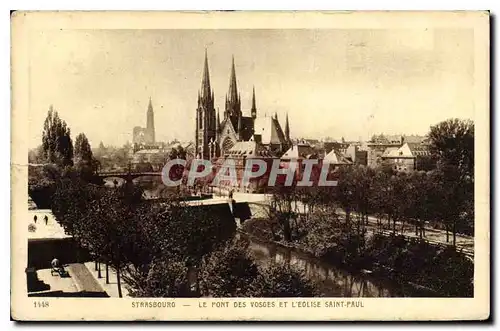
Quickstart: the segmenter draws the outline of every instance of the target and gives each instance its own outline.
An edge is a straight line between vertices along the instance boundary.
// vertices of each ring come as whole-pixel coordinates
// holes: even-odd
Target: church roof
[[[279,123],[275,118],[269,117],[258,117],[255,119],[254,130],[254,135],[260,135],[261,139],[261,143],[265,145],[272,144],[282,144],[286,143],[284,134],[282,129]]]
[[[225,155],[227,157],[244,157],[248,158],[265,157],[271,157],[272,155],[261,145],[254,141],[240,141],[235,144]]]

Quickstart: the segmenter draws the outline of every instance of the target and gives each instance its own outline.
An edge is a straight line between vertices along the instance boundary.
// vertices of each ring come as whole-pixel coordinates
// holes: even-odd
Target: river
[[[380,279],[367,274],[360,273],[356,274],[325,262],[297,250],[272,243],[264,242],[255,239],[251,239],[242,233],[237,233],[236,237],[249,243],[248,249],[259,264],[263,265],[273,262],[284,262],[295,266],[303,270],[306,276],[317,284],[322,295],[326,297],[425,297],[436,296],[422,289],[416,289],[408,285],[403,285],[393,281]]]

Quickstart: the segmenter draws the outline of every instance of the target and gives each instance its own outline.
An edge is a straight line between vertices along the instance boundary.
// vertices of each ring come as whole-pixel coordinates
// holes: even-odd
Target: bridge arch
[[[143,177],[154,177],[161,178],[161,172],[114,172],[116,173],[108,172],[100,172],[102,173],[98,173],[99,178],[100,178],[104,181],[106,181],[106,179],[110,179],[112,178],[114,180],[118,179],[126,181],[132,181],[138,178]]]

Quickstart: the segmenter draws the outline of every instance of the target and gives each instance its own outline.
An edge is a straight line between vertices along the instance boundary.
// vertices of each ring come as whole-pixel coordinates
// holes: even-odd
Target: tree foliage
[[[98,170],[100,166],[100,162],[95,158],[94,158],[92,150],[87,138],[84,133],[80,133],[75,140],[75,166],[76,170],[80,173],[80,177],[88,182],[99,183],[99,181],[96,175]]]
[[[44,155],[44,157],[48,162],[63,166],[69,166],[73,165],[73,145],[70,130],[65,121],[61,119],[56,111],[54,111],[51,105],[44,123],[42,140],[42,144]]]
[[[259,276],[255,281],[252,290],[257,294],[254,296],[265,297],[315,297],[319,295],[319,293],[316,285],[309,280],[307,278],[302,271],[288,264],[282,263],[272,263],[272,264],[261,269]]]
[[[75,163],[78,163],[91,164],[93,160],[93,154],[88,140],[85,134],[81,133],[76,137],[75,142],[75,146],[74,150],[75,158]]]
[[[201,294],[205,296],[214,297],[240,297],[251,296],[251,285],[256,279],[259,272],[256,264],[249,255],[245,247],[238,244],[230,244],[221,249],[217,250],[210,254],[203,264],[199,273]]]
[[[459,175],[463,177],[466,176],[472,178],[474,174],[474,123],[470,120],[462,120],[454,118],[439,123],[431,128],[429,133],[430,149],[433,156],[443,165],[457,167]]]
[[[281,263],[272,263],[268,265],[258,266],[252,256],[248,253],[245,243],[235,241],[229,243],[223,248],[214,252],[205,260],[200,273],[202,295],[212,297],[310,297],[318,295],[318,290],[316,285],[308,280],[302,271],[290,265]]]
[[[184,263],[163,258],[156,258],[151,264],[147,276],[141,284],[135,282],[131,288],[131,296],[138,297],[190,297],[191,295],[188,276],[188,269]]]
[[[159,205],[153,206],[141,200],[141,190],[131,184],[116,188],[106,188],[87,183],[77,176],[67,176],[58,182],[52,208],[56,221],[99,261],[111,265],[118,273],[125,272],[125,279],[139,292],[148,289],[142,285],[147,283],[147,278],[156,279],[150,272],[152,266],[156,264],[161,269],[165,259],[183,264],[188,270],[199,267],[203,257],[222,245],[233,236],[236,226],[228,207],[209,213],[203,208],[218,208],[219,206],[201,206],[197,208],[186,206],[177,199]]]

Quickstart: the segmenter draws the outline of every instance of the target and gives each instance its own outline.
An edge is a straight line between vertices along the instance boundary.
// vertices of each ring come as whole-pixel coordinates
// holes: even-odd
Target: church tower
[[[150,97],[148,106],[147,115],[146,131],[147,135],[147,139],[149,144],[155,144],[155,135],[154,116],[154,112],[153,110],[151,97]]]
[[[230,78],[228,94],[226,96],[225,110],[224,115],[224,119],[230,119],[234,128],[236,129],[238,125],[238,120],[241,115],[241,105],[240,98],[238,93],[235,69],[234,56],[232,58],[232,64]]]
[[[210,158],[211,150],[215,144],[216,136],[216,113],[214,107],[214,91],[211,89],[208,64],[207,53],[205,49],[205,56],[201,87],[201,88],[198,94],[198,105],[196,111],[196,136],[195,143],[196,157],[206,159]]]

